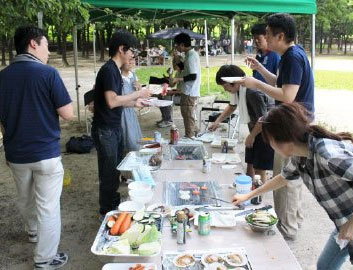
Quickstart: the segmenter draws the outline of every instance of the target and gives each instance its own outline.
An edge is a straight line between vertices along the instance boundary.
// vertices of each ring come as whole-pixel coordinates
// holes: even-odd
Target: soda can
[[[200,212],[199,216],[198,217],[198,231],[199,235],[209,235],[211,230],[211,218],[209,213],[207,212]]]
[[[154,141],[160,143],[161,141],[161,137],[162,139],[161,133],[157,131],[155,131],[154,134]]]

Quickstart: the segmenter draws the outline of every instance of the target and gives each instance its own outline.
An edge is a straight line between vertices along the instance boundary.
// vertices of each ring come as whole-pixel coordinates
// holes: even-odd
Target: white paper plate
[[[169,106],[173,104],[173,101],[171,100],[163,100],[153,99],[149,99],[143,102],[143,103],[149,106],[160,107],[164,107]]]
[[[222,80],[229,83],[235,83],[240,81],[243,80],[243,77],[221,77]]]
[[[232,266],[243,266],[247,264],[247,260],[243,253],[239,252],[234,252],[232,253],[231,253],[224,255],[224,258],[227,263]],[[234,253],[235,255],[235,253],[239,255],[240,255],[241,259],[242,257],[242,262],[240,263],[236,263],[229,259],[228,256]]]
[[[119,211],[131,212],[144,210],[145,208],[144,204],[139,202],[133,201],[127,201],[120,203],[118,207]]]

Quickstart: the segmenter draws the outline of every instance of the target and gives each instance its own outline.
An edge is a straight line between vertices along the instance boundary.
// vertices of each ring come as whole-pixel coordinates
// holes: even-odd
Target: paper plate
[[[222,80],[229,83],[235,83],[240,81],[244,79],[243,77],[221,77]]]

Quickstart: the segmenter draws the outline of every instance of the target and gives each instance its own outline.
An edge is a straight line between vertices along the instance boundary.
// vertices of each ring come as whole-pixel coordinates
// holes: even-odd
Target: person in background
[[[181,113],[184,121],[185,133],[185,137],[190,138],[194,138],[197,133],[196,121],[195,117],[195,113],[198,97],[200,96],[201,74],[201,69],[199,56],[191,46],[191,39],[189,35],[184,33],[181,33],[174,38],[174,41],[177,51],[185,53],[185,58],[183,63],[184,67],[181,78],[174,77],[171,82],[173,84],[180,83],[181,97],[180,106],[181,104]]]
[[[124,107],[122,111],[121,122],[122,129],[123,135],[124,153],[127,153],[131,151],[139,151],[139,145],[138,143],[141,139],[142,135],[138,119],[134,107]],[[121,73],[123,81],[122,95],[128,95],[134,93],[134,91],[138,91],[141,90],[141,86],[138,81],[136,74],[132,70],[135,65],[135,61],[132,57],[129,64],[123,64],[121,69]]]
[[[273,170],[274,151],[268,144],[264,143],[261,134],[261,124],[257,122],[258,118],[265,115],[270,108],[274,105],[274,100],[270,97],[257,89],[253,89],[253,91],[247,91],[246,95],[247,103],[249,103],[248,110],[251,121],[248,125],[250,133],[245,140],[245,161],[247,164],[247,170],[246,174],[253,178],[255,174],[260,175],[263,183],[266,181],[266,170]],[[255,41],[257,50],[256,59],[259,63],[263,65],[267,70],[273,74],[277,74],[278,65],[281,57],[276,53],[269,50],[267,44],[265,37],[266,33],[266,24],[257,24],[252,27],[251,32]],[[259,72],[253,69],[253,77],[261,81],[265,82],[265,80]]]
[[[15,29],[14,43],[17,54],[13,62],[0,72],[0,126],[3,132],[6,161],[12,172],[18,194],[17,204],[24,221],[25,229],[28,234],[28,242],[37,243],[34,252],[34,269],[56,269],[66,265],[69,255],[58,251],[61,233],[60,199],[62,191],[64,170],[61,160],[59,115],[63,120],[70,120],[74,118],[71,99],[65,86],[57,70],[47,65],[49,56],[48,41],[45,32],[37,27],[28,26]]]
[[[265,141],[269,143],[275,151],[290,160],[280,173],[260,187],[247,194],[233,196],[233,203],[237,205],[263,193],[281,188],[301,177],[308,189],[324,209],[336,227],[330,236],[317,262],[317,270],[339,270],[349,255],[353,265],[353,143],[353,139],[351,133],[343,133],[335,134],[317,125],[311,125],[311,113],[298,103],[284,103],[272,109],[267,116],[259,120],[262,124],[262,132]],[[344,247],[339,247],[340,242]]]
[[[257,89],[275,99],[276,106],[282,102],[289,103],[296,101],[303,104],[309,112],[314,113],[314,83],[313,74],[308,60],[304,50],[301,46],[295,44],[296,28],[294,18],[288,14],[282,13],[272,15],[267,18],[266,37],[267,44],[269,49],[281,55],[281,60],[279,64],[278,76],[270,72],[261,64],[255,58],[247,57],[247,61],[252,69],[258,71],[265,79],[267,83],[252,77],[246,77],[240,83],[248,88]],[[300,226],[303,221],[302,208],[300,203],[302,194],[302,180],[292,181],[282,188],[274,191],[274,203],[276,212],[280,220],[279,227],[282,234],[288,239],[295,240]],[[282,157],[275,152],[273,174],[277,175],[288,161]]]
[[[121,124],[121,118],[123,107],[144,107],[143,101],[151,95],[151,91],[147,89],[136,91],[130,94],[123,95],[123,79],[121,75],[121,67],[125,64],[129,64],[133,56],[133,47],[136,46],[137,39],[130,33],[123,30],[118,30],[112,36],[109,46],[109,54],[111,58],[101,67],[97,75],[94,94],[94,114],[92,126],[92,135],[97,151],[99,183],[99,207],[100,219],[102,220],[107,212],[114,210],[120,203],[120,195],[117,191],[119,187],[119,179],[120,173],[116,168],[122,159],[124,149]]]

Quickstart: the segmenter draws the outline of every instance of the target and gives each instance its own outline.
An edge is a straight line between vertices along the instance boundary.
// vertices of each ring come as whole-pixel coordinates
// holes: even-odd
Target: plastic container
[[[149,203],[152,200],[153,196],[153,191],[149,190],[130,190],[128,193],[130,197],[131,200],[135,202],[139,202],[145,204]]]
[[[251,192],[252,186],[252,180],[250,176],[244,175],[240,175],[236,177],[234,181],[236,188],[236,193],[239,194],[247,194]],[[244,202],[243,205],[246,206],[250,204],[250,200],[248,200]]]

